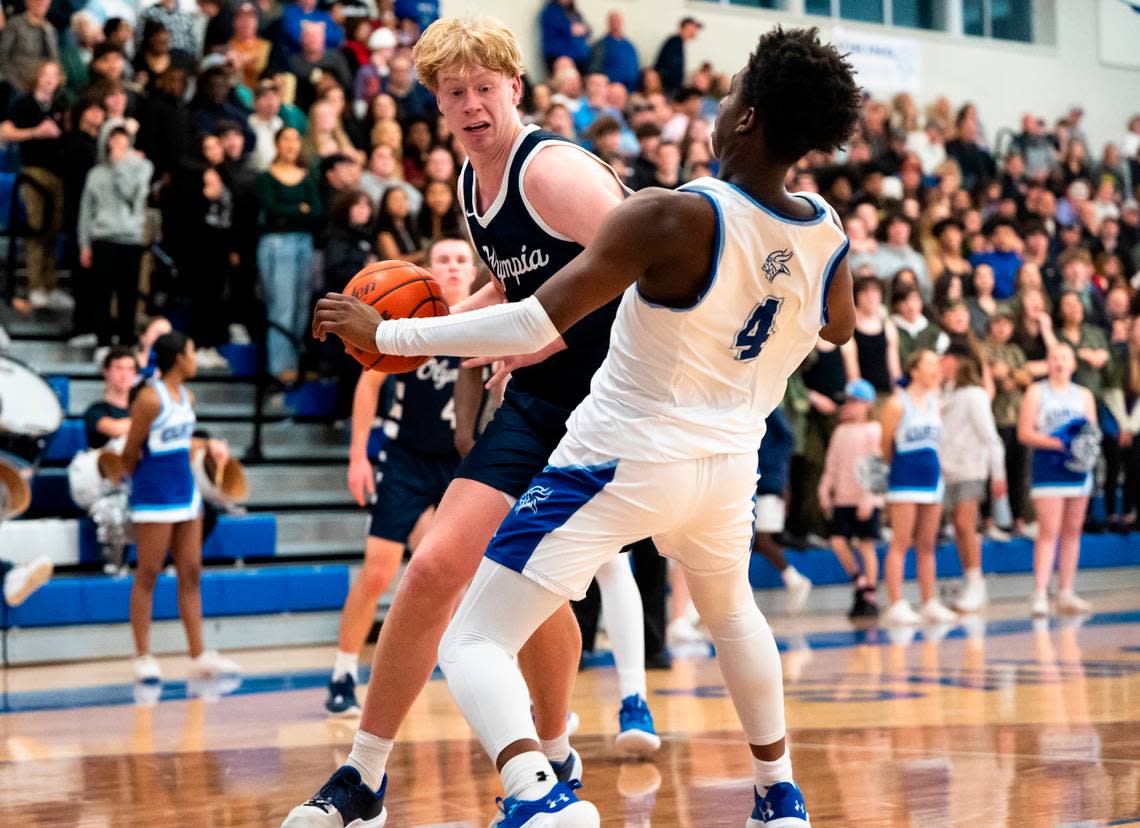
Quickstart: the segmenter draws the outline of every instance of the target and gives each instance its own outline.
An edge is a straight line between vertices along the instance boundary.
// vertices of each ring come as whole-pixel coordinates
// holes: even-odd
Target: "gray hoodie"
[[[88,173],[80,204],[78,228],[80,249],[87,249],[96,241],[143,245],[146,216],[146,202],[154,166],[149,160],[132,153],[115,164],[105,159]]]

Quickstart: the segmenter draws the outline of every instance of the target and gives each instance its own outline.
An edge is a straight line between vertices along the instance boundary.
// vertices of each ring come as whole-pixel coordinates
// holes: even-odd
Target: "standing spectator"
[[[59,62],[52,59],[41,61],[27,80],[31,85],[31,93],[18,99],[10,109],[7,120],[0,124],[0,139],[21,144],[22,174],[31,182],[22,186],[21,191],[29,226],[34,229],[25,241],[30,303],[34,309],[49,308],[66,311],[74,305],[71,297],[59,290],[55,251],[56,239],[63,223],[65,194],[62,175],[64,168],[61,138],[65,121],[66,105],[60,90],[62,79]],[[7,25],[13,26],[20,16]]]
[[[285,47],[291,53],[299,53],[302,49],[303,28],[305,23],[319,24],[323,26],[321,33],[324,46],[328,49],[336,49],[344,42],[344,32],[329,12],[318,10],[316,0],[297,0],[284,5],[281,18],[281,29]]]
[[[976,187],[995,178],[996,174],[996,165],[992,156],[980,142],[980,127],[976,119],[970,118],[964,109],[958,116],[956,124],[957,137],[945,143],[946,154],[957,163],[960,169],[962,186],[967,190],[972,190]]]
[[[956,608],[963,613],[977,612],[987,603],[986,586],[982,575],[981,546],[978,530],[979,505],[986,495],[986,480],[990,481],[990,493],[995,502],[1004,497],[1007,491],[1004,446],[996,428],[989,396],[983,387],[981,366],[970,349],[955,344],[943,356],[943,379],[953,384],[943,395],[941,412],[943,429],[939,450],[940,461],[945,481],[945,508],[949,511],[964,575],[965,587],[958,598]]]
[[[992,249],[986,252],[971,254],[969,261],[975,268],[982,264],[990,265],[994,281],[993,295],[995,299],[1004,301],[1012,297],[1017,273],[1023,262],[1022,256],[1023,244],[1015,229],[1012,220],[999,218],[990,222],[987,235]]]
[[[921,294],[915,286],[905,285],[892,291],[892,306],[894,311],[891,316],[891,321],[897,330],[899,364],[905,364],[912,353],[920,349],[929,349],[938,352],[945,350],[944,344],[947,340],[940,328],[929,319],[924,312],[924,305]]]
[[[101,26],[91,12],[82,9],[72,16],[69,31],[65,34],[61,52],[61,63],[68,91],[73,98],[89,85],[89,76],[88,67],[92,59],[95,47],[104,41],[105,37]]]
[[[436,181],[428,184],[425,188],[423,206],[420,211],[417,222],[421,244],[444,238],[462,237],[459,222],[460,218],[455,196],[455,188],[450,184]]]
[[[1102,157],[1094,172],[1094,180],[1098,186],[1103,181],[1111,181],[1114,192],[1119,196],[1130,194],[1133,183],[1128,164],[1121,156],[1119,148],[1113,142],[1105,145]]]
[[[199,9],[206,20],[202,40],[201,52],[208,54],[225,50],[234,33],[234,15],[228,0],[198,0]]]
[[[406,191],[399,185],[394,185],[385,190],[379,202],[376,227],[379,251],[382,258],[386,260],[401,259],[416,264],[422,263],[425,257],[420,240],[417,222],[412,217]]]
[[[980,340],[985,338],[989,331],[989,320],[999,307],[994,295],[995,280],[992,268],[985,264],[980,264],[974,271],[972,286],[972,290],[966,301],[970,313],[971,327],[976,337]]]
[[[1032,180],[1043,181],[1050,175],[1057,163],[1057,153],[1059,145],[1055,136],[1046,132],[1044,121],[1031,114],[1025,114],[1022,119],[1022,131],[1013,139],[1013,147],[1024,160],[1026,176]]]
[[[238,7],[233,20],[233,34],[227,45],[227,51],[233,54],[234,65],[239,73],[242,84],[249,89],[255,89],[259,80],[268,67],[271,49],[271,45],[268,40],[258,37],[258,15],[256,7],[252,3],[244,2]]]
[[[1034,549],[1034,591],[1031,598],[1031,611],[1034,616],[1047,616],[1051,610],[1047,592],[1059,550],[1057,609],[1063,613],[1083,614],[1091,611],[1088,602],[1076,595],[1074,589],[1083,528],[1092,482],[1092,472],[1072,469],[1071,443],[1076,429],[1084,422],[1096,424],[1096,404],[1092,394],[1072,382],[1077,357],[1068,342],[1058,341],[1048,352],[1048,378],[1029,387],[1022,403],[1017,434],[1023,445],[1033,450],[1031,494],[1038,519],[1038,532]]]
[[[188,75],[183,69],[170,67],[156,79],[153,91],[144,99],[140,108],[137,146],[155,166],[155,178],[166,181],[173,176],[183,162],[188,150],[188,143],[193,134],[189,125],[189,115],[185,100],[188,83]]]
[[[607,34],[593,45],[589,72],[605,74],[611,82],[622,84],[626,90],[633,92],[639,89],[640,74],[638,53],[635,47],[625,36],[623,15],[618,11],[610,11],[607,17]]]
[[[848,380],[867,379],[881,397],[892,394],[895,381],[901,376],[897,330],[883,312],[883,285],[876,276],[865,275],[856,278],[853,290],[856,313],[855,331],[852,339],[841,346]]]
[[[139,366],[134,354],[129,347],[115,346],[110,349],[102,361],[102,374],[104,382],[103,398],[88,407],[83,415],[87,444],[91,448],[102,448],[111,440],[126,435],[130,427],[130,394],[139,378]]]
[[[1047,308],[1044,292],[1037,288],[1026,288],[1019,296],[1020,308],[1016,321],[1015,342],[1022,351],[1027,361],[1026,366],[1032,377],[1039,379],[1044,377],[1047,371],[1046,361],[1048,351],[1056,342],[1052,320]]]
[[[681,156],[680,147],[674,143],[662,142],[657,146],[655,154],[655,162],[651,170],[638,166],[629,184],[630,188],[636,191],[648,187],[659,187],[667,189],[674,189],[682,183],[681,176]]]
[[[1103,388],[1104,370],[1109,361],[1110,356],[1104,331],[1099,326],[1086,323],[1084,304],[1076,293],[1066,291],[1060,298],[1057,308],[1057,317],[1055,327],[1057,338],[1070,344],[1077,358],[1077,365],[1074,378],[1075,382],[1091,391],[1095,396],[1099,396]]]
[[[902,213],[895,213],[890,216],[880,230],[880,241],[877,251],[871,258],[870,262],[879,278],[885,281],[904,268],[912,270],[915,274],[924,299],[929,300],[932,294],[932,285],[923,257],[914,247],[912,241],[913,224]]]
[[[414,22],[421,33],[439,18],[440,10],[439,0],[395,0],[395,13],[397,18],[404,20],[410,20]]]
[[[24,13],[13,16],[0,30],[0,81],[6,81],[15,91],[36,93],[36,83],[44,61],[59,62],[60,57],[58,32],[46,17],[51,0],[26,0]]]
[[[302,138],[296,129],[285,127],[276,136],[276,156],[269,168],[258,176],[255,186],[262,213],[262,234],[257,253],[259,270],[267,301],[267,313],[271,326],[267,336],[269,371],[284,383],[292,383],[297,379],[298,355],[307,326],[309,307],[308,287],[311,269],[314,230],[320,226],[322,210],[318,185],[301,160]]]
[[[169,33],[171,48],[181,50],[195,57],[201,55],[201,45],[197,34],[199,14],[183,10],[179,5],[179,0],[159,0],[155,4],[145,8],[139,16],[136,29],[141,33],[145,32],[148,23],[152,21],[161,23]]]
[[[417,118],[434,117],[438,114],[431,93],[415,79],[411,58],[403,53],[392,58],[389,64],[389,73],[383,84],[383,92],[392,97],[397,107],[397,119],[404,125]]]
[[[398,187],[405,193],[408,203],[408,214],[413,219],[418,215],[423,197],[418,189],[404,181],[402,175],[402,168],[395,150],[391,147],[383,144],[377,144],[370,155],[368,167],[362,174],[359,185],[371,198],[378,211],[383,197],[389,188]]]
[[[608,116],[619,122],[625,120],[621,113],[608,105],[608,82],[605,75],[595,73],[587,76],[585,83],[585,99],[574,114],[574,124],[576,133],[580,137],[584,136],[594,121],[603,116]]]
[[[297,78],[295,104],[306,112],[318,98],[317,85],[327,73],[347,92],[352,86],[352,74],[344,54],[338,50],[327,47],[324,27],[322,23],[306,21],[301,24],[300,47],[288,60],[288,71]]]
[[[939,123],[932,119],[928,119],[923,131],[910,132],[907,137],[907,150],[917,156],[921,166],[922,173],[927,176],[934,176],[938,168],[946,159],[947,155],[943,131]]]
[[[309,126],[305,133],[302,148],[304,162],[311,167],[319,164],[322,159],[337,155],[344,155],[363,164],[364,154],[355,147],[343,128],[336,114],[335,105],[328,101],[315,102],[309,112]]]
[[[324,266],[326,287],[330,290],[340,291],[365,265],[377,259],[373,246],[374,230],[372,202],[365,192],[355,189],[347,189],[337,196],[329,212],[329,226],[326,236]]]
[[[659,76],[664,92],[673,93],[683,85],[685,78],[685,43],[696,37],[703,24],[691,17],[685,17],[680,23],[678,32],[665,40],[660,49],[654,67]]]
[[[134,63],[135,76],[139,83],[145,84],[146,92],[151,93],[159,76],[169,68],[179,69],[189,75],[195,71],[196,65],[195,57],[191,53],[172,47],[171,34],[159,20],[148,20],[145,25],[141,42]]]
[[[251,153],[252,165],[259,171],[267,169],[276,155],[275,137],[285,124],[280,115],[281,99],[278,85],[275,80],[266,79],[257,83],[254,98],[254,112],[248,116],[247,123],[256,138]]]
[[[135,18],[128,19],[113,16],[106,19],[103,29],[104,35],[104,42],[110,47],[120,52],[124,59],[134,54],[134,32]],[[88,3],[88,9],[92,7],[93,3]],[[95,58],[93,54],[93,62]]]
[[[590,48],[588,42],[590,28],[576,8],[575,0],[550,0],[541,13],[540,20],[543,53],[548,73],[553,70],[554,61],[560,57],[568,57],[572,59],[583,75],[588,69],[587,63],[590,57]]]
[[[963,224],[956,218],[945,218],[933,225],[931,234],[938,247],[926,257],[930,277],[936,281],[946,272],[954,273],[964,278],[971,273],[972,268],[968,260],[962,256]]]
[[[886,499],[890,513],[893,533],[884,566],[890,603],[883,620],[888,626],[914,626],[923,621],[932,624],[953,623],[958,616],[943,605],[937,595],[935,548],[942,510],[944,487],[938,451],[943,432],[939,397],[943,374],[939,359],[932,351],[922,350],[914,353],[908,366],[909,385],[895,393],[882,408],[881,454],[890,465]],[[916,548],[917,570],[921,596],[921,614],[915,612],[901,594],[906,554],[912,545]]]
[[[846,400],[841,411],[841,420],[828,444],[823,473],[819,481],[818,496],[821,509],[830,522],[830,546],[854,585],[855,593],[854,603],[848,615],[851,619],[878,617],[877,587],[878,581],[878,560],[875,547],[880,535],[880,512],[883,497],[874,495],[860,482],[858,470],[860,465],[881,452],[881,423],[868,419],[877,399],[874,388],[864,380],[854,380],[845,387]],[[853,540],[858,544],[862,567],[855,560],[850,545]]]
[[[1140,316],[1131,319],[1128,330],[1128,340],[1123,381],[1123,404],[1124,414],[1120,422],[1120,444],[1122,449],[1125,472],[1124,503],[1121,510],[1123,516],[1120,532],[1134,531],[1140,518]]]
[[[1013,318],[1007,310],[999,309],[990,319],[989,337],[985,344],[985,351],[995,386],[995,394],[992,404],[995,425],[1004,447],[1008,494],[1014,533],[1021,536],[1024,532],[1025,507],[1027,491],[1025,483],[1026,457],[1025,450],[1017,438],[1017,423],[1024,391],[1034,381],[1026,366],[1026,358],[1020,347],[1012,341],[1014,330]]]
[[[368,53],[368,60],[364,62],[357,72],[354,80],[353,95],[354,107],[359,107],[355,114],[362,115],[382,92],[384,82],[390,71],[389,65],[395,51],[396,39],[391,29],[381,27],[372,32],[367,41]],[[395,117],[394,111],[391,117]]]
[[[189,108],[190,126],[199,133],[216,134],[220,122],[232,122],[240,125],[243,131],[246,146],[252,147],[256,139],[247,122],[247,111],[228,100],[231,90],[229,78],[224,68],[214,67],[203,73],[199,80],[197,93]]]
[[[74,263],[72,274],[72,287],[75,301],[72,334],[69,344],[74,347],[93,347],[98,344],[95,334],[98,312],[94,312],[90,295],[91,272],[78,265],[78,227],[81,198],[88,174],[97,162],[97,137],[105,116],[102,108],[97,101],[89,100],[72,109],[72,128],[63,136],[64,162],[63,172],[64,212],[62,228],[69,241],[65,260]]]
[[[135,336],[135,314],[137,309],[139,272],[146,224],[146,202],[153,170],[151,162],[132,151],[131,137],[125,127],[115,127],[108,137],[105,157],[89,173],[81,201],[78,226],[81,266],[91,270],[92,293],[99,298],[92,305],[100,312],[97,334],[100,346],[109,346],[116,335],[121,346],[133,344]],[[110,313],[112,292],[116,300],[116,313]]]

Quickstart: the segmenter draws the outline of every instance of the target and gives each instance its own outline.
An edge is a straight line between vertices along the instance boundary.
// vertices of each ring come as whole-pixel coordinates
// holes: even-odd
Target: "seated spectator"
[[[1078,247],[1067,250],[1058,257],[1057,265],[1061,275],[1059,289],[1060,293],[1071,292],[1077,295],[1084,309],[1084,317],[1092,324],[1103,327],[1107,325],[1107,316],[1104,306],[1104,299],[1093,283],[1095,273],[1092,258],[1087,249]],[[1057,300],[1059,305],[1059,294]]]
[[[97,297],[92,305],[100,311],[97,336],[100,346],[109,346],[115,336],[119,345],[130,345],[134,342],[140,264],[143,252],[146,220],[146,205],[153,169],[151,162],[132,151],[131,135],[121,126],[113,129],[107,139],[106,154],[88,175],[80,206],[78,228],[81,265],[91,271],[91,294]],[[112,293],[115,297],[116,312],[110,313]]]
[[[592,48],[589,71],[607,76],[610,81],[622,85],[627,91],[636,91],[639,87],[639,60],[636,48],[625,36],[623,15],[617,11],[610,11],[607,16],[607,34],[597,41]]]
[[[583,145],[608,164],[618,164],[624,169],[624,162],[620,155],[621,143],[621,126],[613,117],[603,116],[593,122],[583,137]],[[619,171],[619,177],[623,176]]]
[[[320,33],[324,47],[328,49],[336,49],[344,42],[344,32],[330,13],[317,9],[317,0],[297,0],[284,5],[281,18],[281,28],[284,45],[289,52],[295,54],[303,50],[303,28],[306,23],[321,25]]]
[[[588,40],[591,29],[575,6],[575,0],[549,0],[540,17],[543,56],[548,72],[553,69],[554,61],[560,57],[569,57],[578,65],[580,72],[585,72],[590,55]]]
[[[316,83],[328,72],[346,92],[352,87],[352,73],[342,52],[327,46],[324,24],[305,21],[301,27],[299,49],[289,57],[287,70],[297,78],[295,105],[307,112],[317,98]]]
[[[445,146],[435,146],[429,151],[425,168],[425,180],[427,184],[437,180],[455,188],[457,173],[454,156]]]
[[[553,103],[546,112],[542,124],[545,130],[573,141],[577,138],[574,126],[572,113],[567,106],[561,103]]]
[[[137,19],[133,17],[111,16],[106,19],[103,28],[104,42],[121,53],[125,58],[134,54],[135,46],[135,26]],[[91,9],[95,4],[89,2],[87,8]],[[124,1],[123,8],[127,6]]]
[[[258,37],[258,14],[256,6],[248,2],[244,2],[237,8],[233,20],[233,34],[227,45],[227,52],[233,55],[233,63],[239,74],[241,83],[249,89],[255,89],[259,81],[268,68],[271,50],[271,44],[268,40]]]
[[[161,23],[170,35],[170,45],[172,49],[180,50],[197,58],[202,52],[202,45],[197,32],[199,14],[181,10],[178,0],[159,0],[155,4],[144,9],[139,16],[136,29],[144,33],[149,22]]]
[[[410,201],[403,186],[395,185],[385,190],[379,202],[376,225],[377,239],[380,256],[386,260],[401,259],[416,264],[422,263],[425,257],[419,234],[418,224],[410,210]]]
[[[196,59],[191,53],[172,47],[172,39],[170,33],[162,23],[153,19],[146,22],[140,45],[133,64],[137,81],[144,86],[147,93],[151,93],[159,76],[169,68],[179,69],[190,75],[196,70]]]
[[[446,237],[461,237],[459,209],[455,197],[455,189],[451,185],[440,182],[431,182],[425,187],[423,205],[417,219],[419,235],[422,245]]]
[[[679,90],[674,94],[672,113],[662,126],[662,140],[669,142],[679,142],[684,139],[692,122],[700,117],[703,96],[700,91],[692,87],[685,87]]]
[[[25,80],[32,92],[18,99],[10,108],[7,119],[0,123],[0,139],[20,145],[22,173],[32,184],[22,186],[20,194],[31,230],[25,239],[29,300],[33,309],[69,310],[73,305],[71,297],[59,289],[55,250],[57,237],[63,222],[65,193],[62,175],[64,167],[62,134],[67,112],[66,101],[60,90],[63,79],[58,61],[42,60]],[[35,24],[27,24],[35,31],[48,31]],[[43,25],[50,26],[44,19]]]
[[[607,116],[618,121],[624,121],[624,117],[621,112],[611,108],[608,103],[608,80],[605,75],[595,73],[587,76],[585,84],[585,99],[574,114],[574,122],[575,130],[578,136],[583,136],[597,118]]]
[[[891,301],[893,312],[890,318],[897,331],[899,364],[905,364],[914,352],[921,349],[927,349],[939,352],[944,351],[948,341],[941,329],[926,316],[920,291],[914,286],[906,285],[892,291]]]
[[[965,301],[967,280],[955,273],[944,272],[935,283],[931,306],[936,314],[941,314],[951,303]]]
[[[227,0],[198,0],[198,4],[201,14],[205,19],[205,28],[202,37],[201,51],[206,54],[224,52],[234,33],[234,14]]]
[[[349,110],[345,90],[330,76],[326,75],[315,83],[316,101],[331,104],[336,115],[337,121],[356,149],[360,151],[360,158],[362,163],[366,156],[365,151],[368,146],[367,137],[360,125]]]
[[[128,347],[116,346],[110,349],[102,360],[102,372],[104,387],[102,398],[88,407],[83,414],[87,443],[90,448],[101,448],[113,439],[125,436],[130,426],[130,392],[139,380],[139,366],[134,354]]]
[[[1100,181],[1110,181],[1114,191],[1119,197],[1131,193],[1133,187],[1137,182],[1133,182],[1128,165],[1122,158],[1119,148],[1113,142],[1105,145],[1103,154],[1093,173],[1093,180],[1099,188]]]
[[[956,218],[946,218],[934,224],[931,233],[937,245],[935,252],[926,256],[930,277],[936,280],[945,272],[951,272],[965,278],[973,271],[970,262],[962,256],[963,226]]]
[[[28,92],[35,89],[36,77],[43,62],[52,61],[58,65],[60,60],[59,35],[55,28],[47,18],[50,0],[26,0],[24,12],[11,17],[0,31],[0,55],[4,56],[0,63],[0,81],[7,81],[16,92]]]
[[[996,165],[992,156],[980,143],[980,127],[975,118],[971,118],[964,110],[959,113],[955,126],[956,137],[946,142],[945,147],[947,155],[956,162],[960,170],[962,187],[970,191],[981,182],[991,180],[996,176]]]
[[[631,189],[638,190],[648,187],[659,187],[667,189],[674,189],[682,183],[681,176],[681,156],[679,146],[674,143],[662,142],[657,148],[654,168],[651,174],[643,177],[642,172],[638,170],[629,184]]]
[[[1032,180],[1045,180],[1053,170],[1057,162],[1057,151],[1059,146],[1055,135],[1047,132],[1043,120],[1031,114],[1025,114],[1022,119],[1022,132],[1015,136],[1012,147],[1024,158],[1026,175]]]
[[[870,263],[879,277],[884,280],[903,268],[913,270],[918,280],[919,288],[925,298],[931,297],[932,286],[923,257],[913,248],[911,235],[913,227],[911,221],[900,213],[896,213],[888,218],[885,226],[880,230],[878,250],[870,257]]]

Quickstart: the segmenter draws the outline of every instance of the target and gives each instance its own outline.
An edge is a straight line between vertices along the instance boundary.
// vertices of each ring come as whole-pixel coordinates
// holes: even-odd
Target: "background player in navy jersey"
[[[363,565],[351,587],[342,610],[336,656],[325,706],[330,715],[351,716],[361,712],[354,690],[358,681],[358,658],[376,614],[377,603],[397,573],[409,536],[423,512],[439,503],[459,464],[455,435],[456,418],[453,393],[460,366],[458,358],[437,355],[414,371],[392,377],[393,389],[391,404],[382,413],[384,438],[378,475],[367,452],[368,439],[375,419],[381,388],[388,376],[382,372],[363,370],[354,392],[348,488],[360,506],[375,498]],[[427,268],[440,284],[448,304],[454,306],[468,298],[476,275],[473,247],[464,239],[442,239],[435,242],[427,252]]]
[[[506,359],[502,371],[513,373],[502,406],[461,465],[438,508],[431,527],[405,571],[380,633],[359,729],[345,767],[338,769],[313,799],[293,809],[283,824],[289,828],[305,826],[384,825],[387,762],[396,732],[435,667],[438,642],[495,531],[563,436],[571,410],[588,394],[591,379],[606,355],[617,300],[591,313],[538,352]],[[517,109],[521,97],[523,64],[517,40],[503,23],[490,18],[475,21],[444,17],[427,29],[415,48],[416,70],[422,82],[435,93],[441,111],[469,157],[459,181],[460,200],[477,252],[496,277],[452,312],[463,312],[527,298],[592,241],[606,214],[621,204],[626,193],[616,174],[581,146],[523,124]],[[561,779],[580,778],[581,760],[568,744],[567,715],[581,647],[580,630],[567,604],[543,624],[518,657],[529,684],[535,722],[545,753]],[[619,740],[633,752],[647,753],[660,746],[645,699],[644,669],[619,671],[623,697]],[[625,601],[602,596],[611,629],[642,636],[641,605],[627,560],[610,563]]]
[[[804,797],[795,784],[787,745],[780,660],[774,637],[755,601],[747,576],[757,453],[767,417],[784,395],[788,378],[822,338],[838,345],[852,336],[856,315],[846,256],[849,245],[834,210],[815,193],[787,193],[784,184],[790,167],[811,150],[830,152],[847,141],[858,119],[861,98],[849,63],[813,29],[777,29],[765,34],[721,103],[713,136],[721,177],[696,179],[675,191],[646,189],[613,210],[585,251],[524,301],[447,319],[404,319],[382,322],[378,311],[349,296],[328,295],[317,304],[313,332],[320,338],[331,332],[360,347],[397,355],[443,352],[488,356],[539,350],[593,311],[621,296],[608,354],[552,456],[497,532],[440,646],[440,663],[455,700],[499,770],[505,792],[498,828],[592,828],[601,824],[597,810],[554,774],[527,712],[529,694],[513,658],[541,624],[585,590],[596,567],[615,556],[613,545],[648,535],[683,567],[694,602],[712,633],[724,679],[752,753],[755,794],[748,828],[810,826]],[[696,823],[712,823],[719,814],[705,814]]]

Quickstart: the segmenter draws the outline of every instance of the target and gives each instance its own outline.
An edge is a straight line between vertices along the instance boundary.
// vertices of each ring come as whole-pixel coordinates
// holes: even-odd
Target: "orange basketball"
[[[344,288],[343,293],[350,295],[374,307],[385,320],[404,318],[426,318],[448,315],[449,309],[439,285],[425,269],[403,261],[391,260],[370,264],[355,275]],[[346,342],[346,351],[367,369],[396,374],[414,370],[427,361],[430,357],[385,355],[364,351]]]

